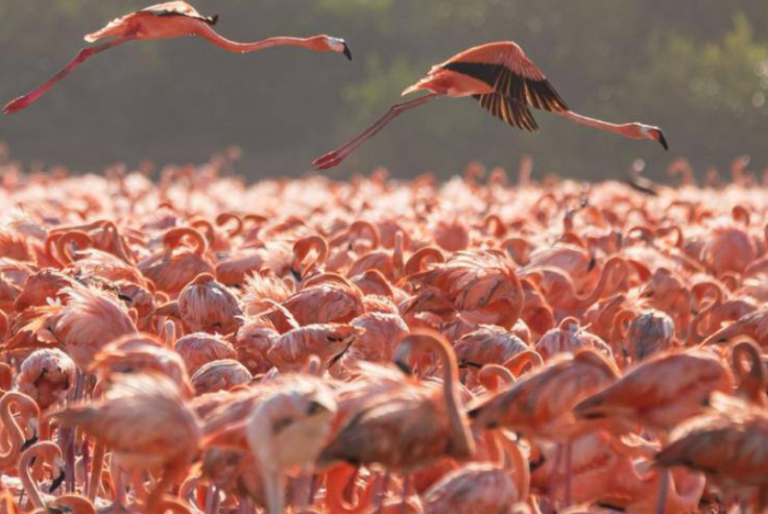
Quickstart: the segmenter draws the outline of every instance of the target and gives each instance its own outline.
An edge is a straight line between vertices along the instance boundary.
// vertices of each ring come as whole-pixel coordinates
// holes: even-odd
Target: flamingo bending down
[[[100,30],[84,37],[89,44],[104,38],[114,38],[101,44],[85,48],[57,74],[48,81],[30,93],[14,99],[4,107],[4,114],[11,114],[27,107],[45,94],[48,90],[91,57],[96,54],[128,42],[164,39],[186,36],[196,36],[201,37],[227,51],[241,53],[253,52],[276,46],[297,46],[320,52],[332,51],[342,53],[351,61],[351,53],[345,40],[324,35],[319,35],[307,38],[281,37],[274,37],[251,43],[241,43],[230,41],[214,31],[212,27],[218,20],[218,16],[206,17],[199,14],[192,6],[182,1],[175,1],[152,6],[116,19]]]
[[[533,132],[539,129],[529,107],[546,110],[586,126],[613,133],[632,139],[645,139],[658,140],[667,150],[668,146],[661,128],[637,123],[614,124],[580,115],[571,111],[537,66],[527,58],[520,46],[513,42],[495,42],[469,49],[432,68],[426,77],[404,91],[403,95],[426,89],[430,94],[394,106],[380,119],[362,134],[345,145],[316,159],[312,164],[317,170],[324,170],[337,166],[365,142],[376,134],[402,113],[441,97],[446,96],[457,98],[471,96],[480,102],[482,107],[511,126]]]

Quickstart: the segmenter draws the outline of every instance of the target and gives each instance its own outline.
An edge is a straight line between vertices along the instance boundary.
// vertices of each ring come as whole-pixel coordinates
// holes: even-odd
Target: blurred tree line
[[[648,163],[648,175],[659,177],[672,157],[687,156],[700,174],[705,166],[716,165],[723,170],[734,156],[747,152],[758,167],[768,165],[768,15],[764,0],[642,0],[244,0],[196,0],[195,5],[203,14],[221,14],[217,29],[229,38],[246,41],[277,35],[309,35],[322,32],[346,38],[356,59],[350,64],[339,55],[319,55],[297,49],[275,49],[252,55],[231,55],[202,41],[189,39],[133,44],[97,56],[28,110],[0,120],[0,136],[18,159],[65,164],[81,171],[97,171],[113,161],[199,162],[228,145],[239,145],[245,152],[239,171],[253,178],[266,175],[296,175],[306,170],[312,158],[343,143],[364,128],[399,99],[400,92],[435,64],[470,46],[498,40],[516,40],[547,75],[574,111],[616,122],[641,121],[663,127],[672,148],[668,154],[652,141],[628,141],[581,127],[544,112],[535,113],[542,132],[532,135],[506,127],[469,100],[445,99],[403,116],[350,159],[334,177],[384,164],[398,177],[430,171],[446,176],[458,172],[473,158],[514,170],[523,154],[534,156],[536,177],[550,172],[590,179],[624,176],[630,163],[639,157]],[[0,101],[5,102],[41,83],[68,61],[83,44],[82,37],[118,15],[147,6],[138,0],[0,0]]]

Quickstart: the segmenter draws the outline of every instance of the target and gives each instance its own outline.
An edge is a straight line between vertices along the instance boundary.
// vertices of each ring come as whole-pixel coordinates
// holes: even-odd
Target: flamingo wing
[[[520,46],[512,42],[501,42],[480,46],[459,54],[453,58],[436,67],[470,76],[491,86],[496,92],[521,105],[556,112],[568,110],[568,106],[536,65],[528,59]]]
[[[203,16],[190,5],[183,1],[174,1],[151,6],[141,10],[140,12],[148,13],[157,16],[183,16],[200,20],[210,25],[214,25],[218,19],[218,14],[211,17]]]
[[[523,104],[521,104],[500,93],[490,93],[481,95],[474,95],[472,96],[480,102],[481,107],[487,110],[494,116],[514,127],[532,132],[538,131],[538,126],[529,108]]]

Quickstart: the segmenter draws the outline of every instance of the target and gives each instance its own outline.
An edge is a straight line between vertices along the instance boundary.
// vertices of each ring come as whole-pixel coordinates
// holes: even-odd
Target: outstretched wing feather
[[[218,16],[209,17],[203,16],[189,4],[183,1],[174,1],[148,7],[140,11],[157,16],[184,16],[201,20],[209,24],[215,24],[218,18]]]
[[[445,63],[442,67],[447,70],[467,75],[484,82],[493,87],[495,91],[523,105],[529,105],[535,108],[555,112],[568,110],[568,106],[549,82],[529,61],[524,62],[514,70],[503,64],[494,64],[458,61]]]
[[[472,96],[480,102],[481,107],[487,110],[494,116],[508,124],[519,129],[534,132],[538,131],[538,126],[530,110],[527,106],[499,93],[490,93],[482,95],[474,95]]]

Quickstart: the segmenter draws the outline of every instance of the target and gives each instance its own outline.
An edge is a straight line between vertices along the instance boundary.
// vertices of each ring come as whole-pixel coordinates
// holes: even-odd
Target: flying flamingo
[[[231,41],[218,34],[212,27],[217,22],[218,16],[206,17],[199,14],[192,6],[182,1],[175,1],[149,7],[116,19],[100,30],[85,36],[86,42],[92,43],[104,38],[113,38],[103,43],[82,49],[70,63],[47,82],[30,93],[17,98],[7,104],[4,108],[5,114],[11,114],[27,107],[41,97],[51,88],[91,57],[96,54],[131,41],[143,41],[174,38],[185,36],[199,36],[227,51],[239,53],[253,52],[276,46],[297,46],[320,52],[341,52],[351,61],[351,53],[345,40],[324,35],[319,35],[307,38],[275,37],[251,43],[240,43]]]
[[[660,128],[639,123],[614,124],[580,115],[570,110],[566,104],[535,64],[527,58],[521,47],[513,42],[495,42],[469,49],[432,68],[425,78],[404,90],[403,96],[421,90],[430,91],[427,95],[393,106],[386,114],[362,134],[337,150],[324,155],[312,162],[316,169],[325,170],[337,166],[365,142],[376,134],[402,113],[444,96],[458,98],[471,96],[480,102],[480,106],[513,127],[533,132],[539,129],[529,107],[546,110],[583,125],[605,131],[615,133],[627,138],[657,140],[668,150],[667,142]]]

